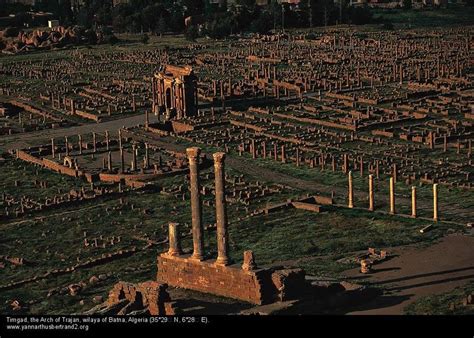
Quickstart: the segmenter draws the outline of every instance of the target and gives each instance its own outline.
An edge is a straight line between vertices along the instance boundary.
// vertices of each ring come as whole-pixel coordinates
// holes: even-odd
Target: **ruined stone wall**
[[[42,160],[39,159],[31,155],[26,152],[21,150],[17,150],[17,158],[22,160],[28,162],[42,166],[43,164]]]
[[[82,176],[82,172],[75,169],[64,166],[56,162],[43,158],[42,162],[45,167],[49,169],[60,173],[66,175],[74,177],[78,177]]]
[[[255,304],[264,304],[272,301],[272,295],[276,292],[271,280],[271,271],[260,269],[253,271],[245,271],[239,267],[216,265],[213,261],[205,262],[194,261],[185,256],[177,257],[162,255],[158,257],[158,269],[157,278],[158,282],[168,283],[168,285],[190,289],[206,293],[216,294],[222,296],[241,300]]]

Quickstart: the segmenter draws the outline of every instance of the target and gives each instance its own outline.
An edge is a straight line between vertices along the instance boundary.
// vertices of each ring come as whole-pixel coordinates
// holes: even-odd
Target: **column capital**
[[[197,147],[186,148],[186,153],[189,159],[192,160],[198,160],[196,159],[200,156],[201,150],[201,149]]]
[[[214,164],[215,166],[222,165],[226,157],[226,153],[222,152],[218,152],[213,154]]]

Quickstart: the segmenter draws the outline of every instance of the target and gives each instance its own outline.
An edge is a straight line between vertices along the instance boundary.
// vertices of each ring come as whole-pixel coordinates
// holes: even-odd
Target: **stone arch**
[[[63,161],[63,165],[68,167],[70,168],[74,168],[75,164],[75,163],[74,159],[68,156],[65,156]]]

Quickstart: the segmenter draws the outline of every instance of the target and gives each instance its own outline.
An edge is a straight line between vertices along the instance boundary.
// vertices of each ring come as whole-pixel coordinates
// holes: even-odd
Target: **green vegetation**
[[[470,282],[468,285],[440,295],[434,295],[423,297],[407,306],[404,310],[405,314],[412,315],[474,315],[474,305],[471,304],[466,306],[463,304],[463,300],[469,295],[474,293],[474,283]]]
[[[375,21],[385,23],[392,23],[397,28],[411,28],[428,27],[451,26],[455,26],[472,25],[474,21],[474,7],[470,6],[464,6],[453,4],[445,9],[374,9],[373,12]]]

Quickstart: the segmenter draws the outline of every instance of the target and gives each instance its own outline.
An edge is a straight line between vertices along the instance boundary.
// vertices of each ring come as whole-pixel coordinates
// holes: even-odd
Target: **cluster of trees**
[[[349,7],[345,0],[336,1],[332,0],[301,0],[299,5],[279,4],[277,0],[270,0],[270,5],[263,7],[256,5],[256,0],[237,0],[228,5],[226,0],[216,4],[208,0],[134,0],[114,6],[111,0],[85,0],[79,8],[73,8],[76,1],[66,0],[48,0],[37,3],[36,9],[55,13],[64,25],[77,24],[87,27],[112,26],[115,32],[119,32],[163,34],[165,32],[184,32],[191,38],[201,34],[207,35],[213,38],[220,38],[233,34],[243,32],[252,32],[265,33],[272,29],[329,25],[337,23],[345,23],[362,24],[371,22],[372,18],[370,10],[366,8],[357,8]],[[196,19],[191,27],[185,28],[185,18],[190,16]]]

